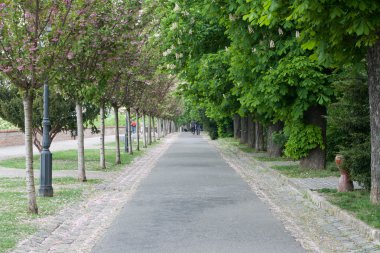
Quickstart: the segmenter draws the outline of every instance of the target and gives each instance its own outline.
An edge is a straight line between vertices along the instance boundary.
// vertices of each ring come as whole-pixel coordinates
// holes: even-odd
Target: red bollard
[[[354,190],[354,186],[352,181],[350,178],[349,172],[347,168],[345,167],[344,162],[344,156],[340,155],[336,155],[335,160],[335,162],[339,170],[341,175],[340,175],[338,187],[338,192],[345,192],[352,191]]]

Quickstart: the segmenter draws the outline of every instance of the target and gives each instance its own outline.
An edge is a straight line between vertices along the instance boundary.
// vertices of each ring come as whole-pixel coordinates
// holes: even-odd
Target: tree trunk
[[[157,118],[157,140],[160,140],[161,136],[161,122],[160,118]]]
[[[309,124],[315,125],[321,128],[322,132],[322,137],[324,146],[326,147],[326,111],[326,107],[321,106],[317,105],[318,106],[313,106],[308,109],[304,115],[304,123]],[[319,169],[325,169],[326,165],[326,148],[323,151],[320,146],[312,150],[311,150],[307,157],[300,159],[300,168]]]
[[[273,134],[280,132],[283,128],[283,126],[282,122],[278,122],[274,124],[270,124],[268,128],[267,147],[268,155],[271,157],[279,157],[282,155],[283,147],[284,146],[274,143],[273,138]]]
[[[132,137],[131,120],[130,108],[128,108],[127,111],[127,123],[128,137],[127,135],[128,139],[128,152],[131,156],[133,153],[133,148]]]
[[[25,158],[26,170],[26,182],[28,201],[28,210],[30,213],[37,214],[38,210],[36,198],[35,186],[34,179],[33,162],[33,158],[32,123],[32,108],[33,100],[31,95],[29,91],[26,91],[23,97],[24,116],[25,132],[25,148],[26,154]]]
[[[247,141],[248,147],[253,148],[255,147],[255,121],[254,123],[252,115],[249,115],[248,118],[247,135]]]
[[[163,122],[163,136],[164,138],[167,134],[166,119],[164,119]]]
[[[84,147],[84,132],[83,121],[83,117],[82,106],[81,105],[77,100],[76,105],[77,126],[77,130],[78,158],[78,180],[82,182],[83,182],[87,181],[86,177],[85,168]]]
[[[156,129],[155,123],[155,119],[156,118],[152,117],[152,124],[153,128],[152,126],[153,134],[153,142],[156,142],[156,133],[155,129]]]
[[[247,133],[248,127],[248,118],[246,117],[241,117],[241,130],[240,143],[242,144],[246,144],[248,140],[248,131]]]
[[[106,169],[105,156],[105,117],[105,109],[104,104],[103,102],[100,108],[100,130],[100,165],[101,169]]]
[[[146,117],[144,113],[143,116],[143,138],[144,146],[142,147],[147,148],[147,140],[146,125]]]
[[[240,139],[241,135],[241,120],[239,115],[237,114],[235,115],[234,116],[234,120],[233,118],[234,126],[234,138],[236,139]]]
[[[116,150],[116,156],[115,163],[117,164],[121,164],[120,146],[119,129],[119,120],[118,107],[114,106],[113,109],[114,109],[115,119],[115,132]]]
[[[255,147],[256,151],[264,151],[265,149],[264,133],[264,129],[262,125],[258,122],[256,122],[255,127]]]
[[[371,191],[370,196],[372,204],[380,204],[380,101],[380,40],[379,40],[369,49],[367,54],[368,74],[369,95],[370,115],[371,137]]]
[[[152,124],[151,120],[151,116],[149,114],[148,119],[148,145],[151,145],[152,143],[152,129],[151,125],[152,127],[151,122]]]
[[[136,111],[136,135],[137,143],[136,150],[139,151],[140,151],[140,129],[139,118],[139,114],[137,110]]]

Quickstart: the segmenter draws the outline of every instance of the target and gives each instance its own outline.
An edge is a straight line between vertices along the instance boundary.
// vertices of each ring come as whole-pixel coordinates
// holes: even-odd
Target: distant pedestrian
[[[200,125],[199,123],[196,123],[195,128],[196,134],[199,135],[200,135],[200,128],[201,130]]]
[[[136,127],[137,123],[134,121],[133,120],[131,124],[132,128],[132,133],[134,134],[136,131]]]
[[[191,124],[191,131],[193,134],[194,135],[195,134],[196,126],[196,122],[192,121]]]

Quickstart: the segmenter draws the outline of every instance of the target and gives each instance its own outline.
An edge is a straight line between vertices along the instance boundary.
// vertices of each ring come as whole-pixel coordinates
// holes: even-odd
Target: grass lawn
[[[26,212],[27,198],[25,189],[26,187],[25,180],[20,178],[0,178],[0,253],[2,253],[14,247],[18,241],[33,233],[37,230],[36,218],[47,216],[55,213],[69,204],[78,201],[82,200],[84,190],[91,189],[93,185],[101,182],[101,180],[89,180],[85,183],[79,183],[76,178],[67,177],[62,178],[54,178],[54,198],[44,198],[38,197],[37,201],[39,209],[39,215],[31,215]]]
[[[338,176],[340,175],[338,171],[336,170],[328,169],[332,167],[329,167],[324,170],[306,169],[302,169],[297,165],[288,165],[284,166],[272,166],[272,168],[278,171],[286,176],[293,178],[318,178],[334,176]]]
[[[375,206],[371,204],[370,199],[370,195],[368,191],[362,190],[356,190],[352,192],[347,192],[341,193],[334,189],[322,189],[318,191],[318,192],[323,194],[329,202],[341,208],[350,212],[356,217],[371,226],[380,229],[380,205]]]
[[[253,148],[248,147],[246,144],[240,144],[239,140],[236,139],[231,137],[227,137],[225,138],[220,138],[221,141],[229,144],[230,145],[234,146],[238,148],[242,151],[248,153],[261,153],[263,152],[258,152]]]
[[[259,157],[255,157],[256,160],[264,162],[268,162],[285,161],[294,161],[293,159],[285,157],[273,157],[265,156],[261,156]]]
[[[53,153],[53,170],[77,170],[77,150],[68,150],[66,151],[58,151]],[[117,170],[123,168],[126,164],[130,164],[134,158],[141,155],[144,151],[135,151],[134,149],[134,154],[132,156],[124,152],[123,145],[121,145],[121,157],[122,165],[115,165],[116,154],[115,153],[115,149],[106,149],[106,163],[107,171],[112,171]],[[99,165],[100,153],[99,149],[86,149],[85,154],[86,170],[91,171],[102,171]],[[25,168],[25,160],[24,156],[19,158],[14,158],[0,161],[0,167],[12,168],[23,169]],[[39,170],[40,164],[40,155],[34,155],[34,168]]]

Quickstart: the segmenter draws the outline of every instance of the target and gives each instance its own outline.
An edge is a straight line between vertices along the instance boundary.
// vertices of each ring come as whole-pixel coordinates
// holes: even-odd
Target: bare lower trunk
[[[265,149],[264,133],[264,129],[262,125],[258,122],[256,122],[255,126],[255,147],[256,151],[264,151]]]
[[[367,57],[368,71],[369,98],[370,112],[371,138],[371,191],[370,196],[372,204],[380,204],[380,101],[380,45],[380,41],[377,41],[368,51]]]
[[[26,170],[26,182],[28,201],[28,210],[30,213],[37,214],[38,210],[36,198],[35,185],[34,181],[33,160],[33,152],[32,129],[32,106],[33,102],[32,97],[28,91],[26,91],[23,97],[24,114],[25,134],[25,148],[26,154],[25,158]]]
[[[279,132],[283,129],[283,125],[282,122],[276,122],[278,123],[269,125],[268,130],[267,148],[268,154],[271,157],[280,157],[282,154],[283,148],[284,147],[280,144],[275,143],[273,139],[273,135]]]
[[[321,128],[322,132],[322,137],[324,146],[326,147],[326,108],[318,105],[319,106],[313,106],[308,109],[305,114],[304,120],[306,124],[310,124],[315,125]],[[326,149],[322,150],[321,147],[318,147],[312,150],[311,150],[307,157],[300,159],[300,167],[304,168],[317,169],[325,169],[326,165]]]
[[[140,151],[140,129],[139,118],[139,114],[137,110],[136,112],[136,135],[137,143],[136,150],[139,151]]]
[[[234,121],[233,119],[234,125],[234,138],[236,139],[240,139],[241,135],[241,120],[239,115],[237,114],[235,115],[234,116]]]
[[[119,120],[118,107],[114,107],[115,121],[115,132],[116,150],[116,156],[115,163],[117,164],[121,164],[120,146],[119,129]]]
[[[243,144],[247,143],[248,137],[248,131],[247,133],[248,127],[248,118],[246,117],[242,117],[241,120],[241,130],[240,143]]]
[[[100,108],[100,165],[101,169],[106,169],[105,156],[105,121],[104,123],[105,117],[105,111],[104,104],[102,104]]]
[[[143,115],[143,136],[144,148],[147,148],[147,140],[146,125],[146,117],[144,113]]]
[[[76,107],[77,127],[77,132],[78,158],[78,180],[82,182],[83,182],[87,181],[86,176],[85,169],[84,148],[84,135],[83,118],[82,107],[80,103],[76,101]]]
[[[133,150],[132,135],[131,122],[131,118],[130,109],[128,109],[127,112],[127,122],[128,138],[128,153],[132,155],[133,154]]]
[[[247,136],[247,143],[248,147],[253,148],[255,147],[255,121],[254,123],[252,115],[249,115],[248,118]]]
[[[164,138],[166,135],[166,120],[164,119],[162,121],[163,129],[162,129],[163,131],[162,134]]]
[[[161,136],[161,122],[160,118],[157,118],[157,140],[160,140]]]
[[[152,143],[152,133],[151,120],[151,116],[148,116],[148,144],[151,145]]]
[[[156,133],[155,129],[156,129],[155,123],[155,119],[156,118],[152,117],[152,124],[153,128],[152,126],[153,134],[153,142],[156,142]]]

